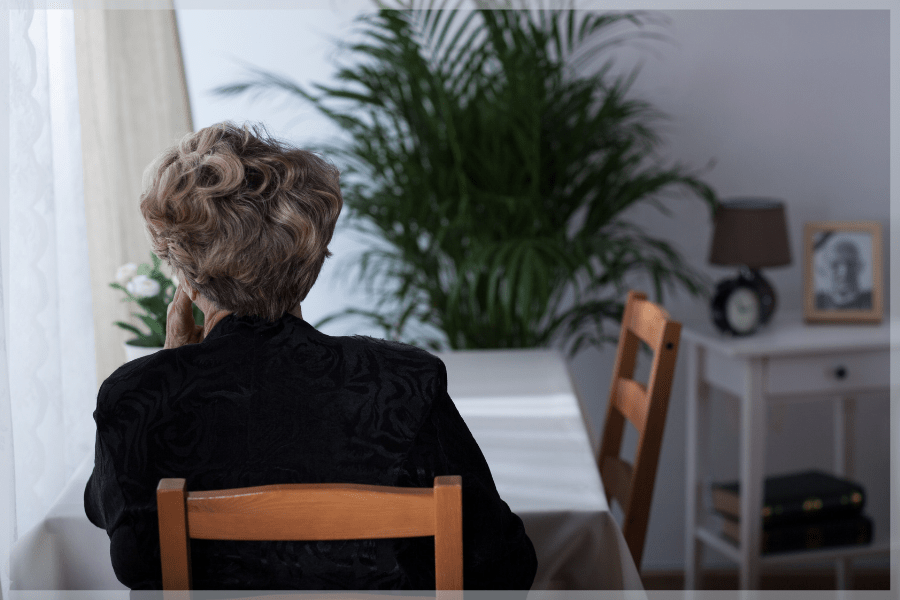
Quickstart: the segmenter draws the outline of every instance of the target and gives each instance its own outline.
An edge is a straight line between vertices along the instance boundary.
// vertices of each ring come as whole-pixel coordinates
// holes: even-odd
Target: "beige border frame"
[[[806,223],[804,229],[804,315],[806,322],[815,323],[880,323],[884,316],[883,312],[884,280],[882,261],[882,229],[879,221],[817,221]],[[813,239],[815,234],[823,231],[848,231],[869,233],[872,237],[872,254],[870,258],[872,267],[872,308],[868,310],[819,310],[815,308],[813,281]]]

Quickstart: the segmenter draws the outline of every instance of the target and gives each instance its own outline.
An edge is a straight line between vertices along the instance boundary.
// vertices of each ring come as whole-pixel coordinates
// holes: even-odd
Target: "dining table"
[[[447,366],[449,394],[485,456],[500,495],[523,522],[536,551],[539,567],[531,590],[643,590],[639,574],[620,529],[611,512],[597,468],[589,436],[585,408],[577,392],[566,359],[559,351],[544,349],[470,350],[435,353]],[[11,590],[126,590],[112,571],[108,533],[91,524],[84,513],[83,492],[95,459],[87,455],[45,518],[12,545],[10,560]]]

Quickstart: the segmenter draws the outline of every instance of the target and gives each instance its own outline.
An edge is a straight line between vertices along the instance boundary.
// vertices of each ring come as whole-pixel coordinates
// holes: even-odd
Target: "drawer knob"
[[[846,378],[847,374],[847,369],[843,366],[839,366],[834,369],[834,375],[837,379],[842,380]]]

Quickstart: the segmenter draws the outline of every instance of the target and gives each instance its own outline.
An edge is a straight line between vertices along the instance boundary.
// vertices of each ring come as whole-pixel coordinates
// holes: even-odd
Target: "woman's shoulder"
[[[428,351],[417,346],[393,340],[388,340],[362,335],[349,336],[351,337],[342,338],[348,345],[356,347],[363,353],[379,355],[387,360],[394,360],[412,364],[417,364],[439,370],[444,370],[444,365],[440,358]]]
[[[193,354],[199,352],[199,344],[195,344],[172,349],[161,349],[155,353],[126,362],[113,371],[101,384],[98,395],[98,409],[114,406],[121,395],[137,391],[146,399],[155,397],[154,392],[171,386],[171,382],[178,379],[180,374],[183,378],[189,376],[189,361],[185,361],[185,354]]]
[[[430,401],[447,391],[447,377],[445,365],[441,359],[425,349],[405,343],[359,335],[338,338],[344,346],[343,352],[349,368],[357,372],[368,372],[373,377],[384,380],[395,379],[402,388],[416,390],[421,393],[415,394],[430,405]]]
[[[365,335],[355,335],[344,338],[360,345],[367,346],[390,353],[418,357],[424,360],[438,360],[440,359],[426,350],[414,345],[394,340],[381,339]]]

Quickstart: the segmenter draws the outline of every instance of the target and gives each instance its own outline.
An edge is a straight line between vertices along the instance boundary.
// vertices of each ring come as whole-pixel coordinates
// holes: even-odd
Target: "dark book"
[[[762,536],[762,554],[813,549],[852,545],[862,545],[871,543],[873,534],[873,523],[866,515],[857,515],[838,519],[777,525],[764,528]],[[722,532],[729,538],[738,543],[740,542],[739,521],[725,518],[723,522]]]
[[[865,492],[860,484],[819,471],[813,470],[765,478],[764,486],[764,505],[761,510],[764,527],[780,523],[795,523],[800,520],[805,522],[853,516],[860,514],[865,503]],[[738,482],[712,484],[713,507],[725,516],[736,520],[740,514],[740,497]]]

